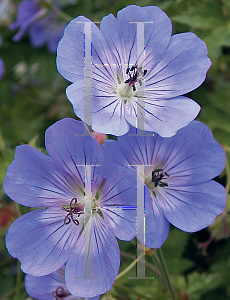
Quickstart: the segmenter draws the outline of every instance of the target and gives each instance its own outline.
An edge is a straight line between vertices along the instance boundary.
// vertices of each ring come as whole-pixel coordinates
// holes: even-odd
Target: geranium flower
[[[104,176],[110,166],[100,167],[103,160],[101,147],[95,139],[88,133],[82,122],[71,119],[63,119],[46,130],[46,148],[49,156],[27,145],[17,147],[14,161],[8,168],[4,184],[4,189],[7,195],[20,204],[31,207],[45,207],[28,213],[16,220],[10,228],[6,237],[6,245],[10,254],[21,261],[21,266],[23,271],[33,276],[41,276],[49,274],[57,270],[66,262],[65,280],[69,291],[76,297],[92,297],[103,294],[110,289],[118,273],[120,262],[120,256],[118,244],[116,237],[122,240],[130,240],[136,236],[136,209],[133,205],[136,201],[136,179],[129,168],[122,168],[108,176]]]
[[[63,35],[64,29],[67,23],[60,21],[58,16],[51,10],[47,7],[51,4],[46,0],[42,1],[36,0],[24,0],[19,4],[18,11],[17,20],[10,24],[10,29],[13,30],[19,28],[19,32],[14,36],[13,40],[17,42],[28,32],[31,41],[32,47],[39,48],[47,44],[48,50],[53,53],[56,53],[58,43]]]
[[[92,127],[95,131],[119,136],[128,132],[130,125],[148,131],[153,131],[165,137],[173,136],[177,130],[185,126],[196,117],[200,109],[199,105],[189,98],[181,96],[197,88],[205,79],[207,71],[211,65],[207,52],[206,44],[193,33],[184,33],[171,36],[172,26],[170,19],[160,8],[154,6],[142,7],[131,5],[119,11],[116,18],[111,14],[103,18],[99,28],[87,18],[80,16],[73,20],[66,28],[63,37],[58,46],[57,55],[57,64],[58,70],[63,77],[73,83],[66,89],[67,96],[73,106],[76,115],[87,123],[92,122]],[[91,31],[86,27],[85,22],[91,24]],[[92,84],[92,91],[89,90]],[[92,113],[92,118],[88,116]]]
[[[65,269],[65,265],[58,270],[48,275],[44,276],[32,276],[27,274],[25,278],[25,287],[28,294],[29,295],[35,299],[40,300],[55,300],[53,299],[59,300],[63,299],[68,300],[83,300],[86,298],[77,298],[70,294],[65,283],[65,279],[64,275]],[[98,300],[100,296],[95,296],[97,297],[88,298],[88,300]]]
[[[203,124],[194,120],[189,125],[178,131],[176,135],[170,138],[163,138],[156,134],[144,136],[137,136],[134,128],[131,129],[128,134],[118,138],[118,141],[107,140],[102,147],[105,161],[114,167],[122,165],[128,165],[138,173],[142,183],[144,191],[145,209],[145,243],[144,236],[140,234],[140,242],[151,248],[159,248],[164,242],[168,235],[170,223],[182,230],[188,232],[195,232],[204,228],[212,224],[216,217],[223,212],[226,202],[226,192],[222,185],[211,179],[219,175],[225,167],[225,152],[218,142],[214,139],[211,131]],[[142,224],[137,224],[139,233],[143,232]]]

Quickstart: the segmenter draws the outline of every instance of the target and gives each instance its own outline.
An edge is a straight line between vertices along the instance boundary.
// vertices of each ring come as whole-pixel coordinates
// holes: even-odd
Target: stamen
[[[135,65],[130,68],[128,67],[126,70],[126,75],[129,75],[129,78],[124,82],[127,84],[132,85],[133,89],[133,91],[136,91],[136,88],[135,83],[138,82],[141,87],[142,83],[142,78],[147,74],[147,70],[142,71],[142,66],[140,67],[137,66],[139,65]]]
[[[52,292],[52,296],[55,297],[55,300],[61,300],[70,295],[70,293],[62,287],[58,287],[57,289],[56,287],[56,290]]]
[[[75,218],[79,218],[81,214],[84,214],[84,209],[82,205],[78,205],[77,202],[77,198],[73,198],[70,203],[68,208],[64,207],[61,208],[68,213],[65,217],[64,222],[65,225],[67,225],[72,221],[75,225],[79,225],[79,220]]]
[[[167,183],[160,181],[163,179],[167,179],[168,176],[169,178],[169,174],[167,172],[163,172],[163,169],[157,169],[153,171],[152,172],[152,180],[150,181],[154,182],[154,186],[157,187],[159,185],[161,187],[167,187],[168,185]]]

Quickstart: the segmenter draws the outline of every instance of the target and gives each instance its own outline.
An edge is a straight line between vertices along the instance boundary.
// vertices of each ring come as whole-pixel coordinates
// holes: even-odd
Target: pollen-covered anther
[[[75,225],[79,225],[79,220],[76,218],[79,218],[81,214],[84,214],[84,206],[77,203],[77,198],[73,198],[70,203],[68,208],[63,206],[62,209],[67,212],[68,212],[64,219],[64,224],[66,225],[70,223],[72,219],[72,221]]]
[[[141,87],[143,82],[143,77],[147,74],[147,70],[142,71],[142,66],[135,65],[130,68],[129,67],[126,69],[126,73],[129,77],[128,79],[123,82],[121,80],[119,75],[117,75],[118,83],[117,87],[114,91],[114,93],[118,95],[118,97],[122,100],[124,104],[128,104],[132,102],[132,98],[133,98],[137,89],[136,87],[136,83],[138,83]]]
[[[129,77],[125,82],[125,84],[129,84],[127,85],[132,86],[133,91],[135,92],[136,91],[136,87],[135,85],[137,81],[141,87],[142,85],[142,81],[143,77],[147,74],[147,70],[142,71],[142,66],[135,65],[130,68],[128,67],[126,70],[126,75],[129,75]]]
[[[163,172],[163,169],[157,169],[153,171],[152,172],[152,177],[151,181],[154,183],[154,187],[157,187],[159,185],[161,187],[166,187],[169,185],[165,182],[160,181],[163,179],[167,179],[169,176],[170,175],[166,172]]]

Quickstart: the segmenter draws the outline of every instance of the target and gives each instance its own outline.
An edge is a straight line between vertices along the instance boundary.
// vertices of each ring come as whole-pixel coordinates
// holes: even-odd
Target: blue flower
[[[163,138],[156,134],[152,135],[140,136],[136,136],[136,131],[133,127],[128,134],[118,138],[118,142],[114,141],[106,141],[102,147],[104,154],[104,159],[110,163],[114,167],[122,165],[130,166],[139,174],[137,178],[141,178],[141,189],[144,189],[145,211],[146,215],[145,222],[145,245],[151,248],[159,248],[164,242],[168,235],[170,223],[182,230],[188,232],[195,232],[204,228],[212,224],[216,217],[223,212],[226,202],[226,192],[222,185],[211,179],[219,175],[225,167],[225,152],[218,142],[214,139],[211,131],[203,124],[194,120],[187,126],[179,130],[175,136],[168,138]],[[142,224],[139,224],[139,231],[143,232]],[[140,235],[140,242],[144,243],[143,239],[144,235]]]
[[[17,20],[10,24],[10,29],[13,30],[20,28],[18,33],[14,36],[13,40],[17,42],[28,32],[29,34],[32,46],[36,48],[39,48],[47,44],[48,50],[53,53],[55,53],[57,48],[58,43],[62,37],[66,23],[59,21],[59,18],[53,12],[48,10],[49,1],[45,0],[43,1],[35,0],[24,0],[19,4],[18,11]]]
[[[31,207],[41,207],[45,208],[30,212],[17,219],[10,228],[6,237],[6,245],[10,254],[21,261],[23,271],[33,276],[44,276],[57,270],[66,263],[65,279],[69,292],[77,297],[92,297],[103,294],[110,289],[119,271],[120,259],[119,247],[116,237],[122,240],[130,240],[136,236],[136,208],[132,206],[136,201],[136,179],[129,168],[122,168],[107,177],[103,175],[108,173],[109,165],[101,166],[103,159],[101,147],[84,126],[82,122],[71,119],[63,119],[47,129],[46,134],[46,148],[49,156],[27,145],[17,147],[14,161],[8,168],[4,184],[4,189],[7,195],[20,204]]]
[[[64,272],[65,272],[65,268],[63,265],[63,267],[56,271],[48,275],[36,277],[27,274],[25,278],[25,287],[28,294],[29,295],[35,299],[40,300],[52,300],[57,299],[57,300],[61,299],[70,300],[82,300],[86,298],[77,298],[70,294],[65,283]],[[90,300],[99,300],[99,296],[95,296],[97,297],[87,298]]]
[[[0,80],[2,78],[4,71],[4,63],[2,59],[0,57]],[[0,47],[2,43],[1,35],[0,36]]]
[[[184,33],[171,36],[172,26],[170,19],[160,8],[154,6],[142,7],[131,5],[118,12],[117,19],[111,14],[103,18],[99,28],[87,18],[81,16],[73,20],[66,28],[63,37],[58,46],[57,55],[57,64],[58,70],[63,77],[72,83],[67,89],[67,96],[73,106],[76,115],[90,125],[95,131],[119,136],[128,132],[130,125],[148,131],[154,131],[164,137],[173,136],[177,130],[185,126],[196,117],[200,109],[199,105],[189,98],[182,96],[200,86],[205,79],[206,73],[212,64],[207,55],[206,44],[193,33]],[[88,27],[84,22],[91,24],[91,32]],[[88,91],[92,84],[92,90]],[[88,117],[92,112],[92,118]]]

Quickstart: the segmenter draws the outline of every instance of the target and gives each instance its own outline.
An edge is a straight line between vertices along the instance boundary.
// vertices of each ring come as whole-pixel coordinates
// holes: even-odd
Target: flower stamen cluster
[[[84,213],[84,206],[77,203],[77,198],[73,198],[70,203],[68,208],[67,206],[67,208],[63,206],[62,209],[69,213],[65,216],[64,220],[64,224],[67,225],[72,221],[75,225],[79,225],[79,220],[75,218],[75,214],[78,219],[82,213],[83,215]]]
[[[55,300],[59,300],[63,299],[68,296],[71,295],[68,291],[69,290],[66,290],[62,287],[58,287],[57,289],[52,292],[52,296],[55,297]]]
[[[150,181],[154,182],[154,186],[157,187],[159,185],[160,187],[164,187],[168,186],[167,182],[163,182],[160,180],[164,179],[168,179],[166,178],[170,176],[169,175],[167,172],[163,172],[163,169],[157,169],[153,171],[152,172],[152,180]]]
[[[126,75],[129,75],[129,79],[126,80],[125,83],[131,85],[135,93],[136,89],[135,83],[138,82],[141,87],[142,85],[142,78],[147,74],[147,70],[142,71],[142,66],[138,67],[138,65],[135,65],[130,68],[128,67],[126,70]]]

